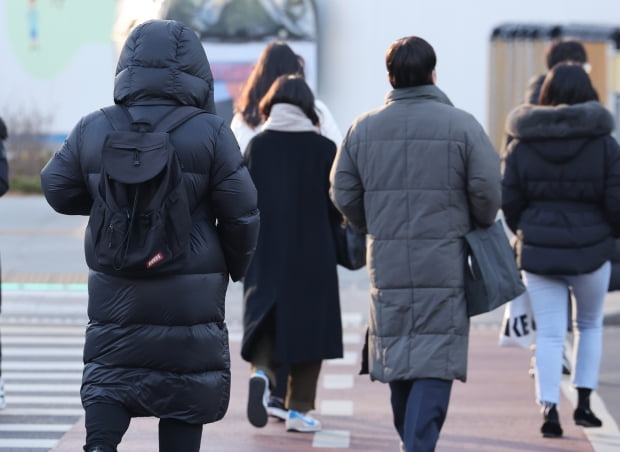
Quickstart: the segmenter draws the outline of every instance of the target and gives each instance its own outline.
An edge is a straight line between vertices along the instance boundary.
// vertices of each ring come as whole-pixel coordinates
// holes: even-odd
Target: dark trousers
[[[284,403],[286,408],[304,413],[314,409],[318,382],[322,361],[293,363],[285,365],[288,372],[288,377]],[[251,362],[251,371],[262,370],[267,376],[270,382],[270,387],[274,387],[282,382],[277,380],[284,378],[279,372],[282,365],[274,360],[274,344],[273,339],[270,334],[265,333],[257,338],[252,351]]]
[[[286,365],[289,371],[287,385],[285,393],[284,404],[287,409],[298,411],[304,413],[314,409],[314,403],[316,399],[316,389],[321,369],[321,361],[308,361],[310,362],[293,363]],[[274,345],[273,340],[269,334],[265,334],[257,339],[252,354],[252,372],[258,370],[262,370],[269,379],[270,387],[274,387],[278,381],[278,377],[281,364],[274,360]]]
[[[86,443],[84,450],[88,452],[94,445],[104,448],[102,452],[117,452],[117,447],[128,428],[131,418],[130,414],[121,405],[99,404],[94,404],[87,407],[85,411]],[[203,426],[199,424],[190,424],[172,419],[159,419],[159,452],[199,452]]]
[[[452,385],[452,381],[436,379],[416,379],[390,382],[391,402],[394,420],[394,424],[405,447],[406,452],[434,452],[439,435],[447,414]]]
[[[275,360],[275,332],[276,328],[275,319],[275,310],[271,310],[265,317],[259,330],[256,334],[250,355],[251,371],[262,370],[268,377],[270,384],[271,396],[282,398],[286,409],[298,411],[303,413],[315,409],[315,403],[318,380],[322,364],[321,360],[315,361],[291,363],[282,363]]]

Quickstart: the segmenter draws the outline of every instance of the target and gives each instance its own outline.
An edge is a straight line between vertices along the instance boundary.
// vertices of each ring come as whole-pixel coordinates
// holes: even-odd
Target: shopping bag
[[[508,301],[513,299],[525,291],[525,287],[515,260],[514,252],[507,237],[501,220],[497,220],[491,227],[478,227],[464,236],[469,248],[468,260],[465,277],[465,292],[467,304],[468,315],[473,316],[491,311],[499,307]]]
[[[528,348],[535,343],[535,335],[536,327],[530,300],[529,294],[525,290],[521,295],[510,301],[505,306],[504,313],[499,336],[499,346],[506,347]]]

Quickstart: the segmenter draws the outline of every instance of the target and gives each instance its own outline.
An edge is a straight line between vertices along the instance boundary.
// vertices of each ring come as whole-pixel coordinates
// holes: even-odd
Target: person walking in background
[[[81,396],[85,411],[86,443],[84,450],[88,452],[115,452],[133,417],[148,416],[159,418],[159,451],[199,451],[203,425],[220,420],[228,408],[230,387],[230,362],[227,331],[224,315],[226,289],[230,278],[236,281],[242,278],[257,243],[259,221],[257,193],[230,129],[214,111],[212,73],[201,42],[191,29],[176,21],[154,20],[138,25],[129,36],[119,58],[114,85],[114,103],[127,108],[130,115],[141,123],[155,124],[183,104],[203,110],[170,132],[169,138],[182,165],[182,185],[191,213],[191,224],[174,224],[191,230],[188,242],[179,258],[152,275],[133,276],[122,271],[110,272],[97,261],[94,232],[87,229],[85,240],[86,261],[90,269],[88,284],[88,324],[84,349],[84,367]],[[42,170],[41,181],[47,202],[58,212],[71,215],[89,215],[99,189],[102,146],[112,127],[103,111],[96,111],[80,119],[63,145]]]
[[[322,360],[343,357],[342,331],[335,242],[333,236],[334,225],[342,223],[342,217],[329,199],[329,173],[336,151],[336,144],[318,133],[319,121],[312,92],[301,75],[285,75],[278,77],[259,104],[259,110],[266,120],[262,131],[250,140],[245,155],[245,161],[259,193],[259,208],[261,212],[261,224],[257,248],[244,279],[244,329],[241,352],[243,358],[251,364],[247,413],[250,424],[262,428],[268,421],[267,406],[270,386],[274,387],[277,370],[282,364],[290,368],[285,404],[287,411],[286,427],[288,431],[315,432],[321,430],[321,423],[307,412],[315,408],[316,391]]]
[[[551,70],[556,65],[562,63],[568,63],[581,65],[589,73],[589,65],[586,51],[582,43],[576,40],[570,39],[554,39],[547,48],[545,54],[545,60],[547,71]],[[530,81],[526,90],[523,103],[538,104],[540,95],[541,88],[547,72],[534,76]]]
[[[466,260],[465,235],[477,225],[488,226],[494,222],[500,205],[500,176],[499,157],[482,127],[471,115],[454,107],[448,98],[436,85],[436,55],[431,45],[420,37],[410,36],[396,41],[389,46],[385,57],[389,81],[394,89],[387,94],[385,105],[357,118],[348,131],[338,152],[331,173],[331,197],[342,214],[355,226],[368,233],[368,270],[371,288],[371,313],[368,331],[368,364],[371,379],[389,383],[394,424],[406,451],[433,451],[447,414],[453,380],[466,381],[469,326],[464,287]]]
[[[556,65],[562,63],[577,64],[582,66],[588,73],[590,68],[587,59],[587,53],[582,43],[576,40],[570,39],[561,39],[559,38],[552,41],[548,46],[545,53],[545,61],[547,72],[532,77],[526,89],[524,97],[524,103],[529,104],[538,104],[542,84],[548,71]],[[562,369],[562,373],[570,376],[572,367],[566,349],[563,353]],[[570,333],[572,326],[572,293],[569,291],[567,303],[568,330]],[[535,357],[531,357],[529,373],[533,376],[535,372]],[[502,154],[505,154],[505,150],[512,139],[511,135],[507,135],[506,145],[503,150]],[[534,352],[535,354],[535,346],[533,346]]]
[[[614,128],[614,119],[608,110],[598,102],[598,96],[586,72],[580,65],[562,64],[553,67],[546,76],[542,86],[538,105],[521,105],[511,112],[507,120],[507,133],[514,137],[508,149],[502,186],[502,207],[507,224],[517,237],[516,249],[518,265],[523,270],[536,321],[536,362],[535,381],[537,402],[542,406],[544,419],[541,430],[544,437],[559,437],[563,434],[557,410],[560,397],[563,346],[567,331],[566,300],[571,287],[575,298],[575,318],[573,328],[575,335],[573,384],[578,390],[578,405],[574,412],[574,422],[585,427],[598,427],[603,424],[590,408],[590,393],[597,388],[602,346],[603,306],[610,275],[610,261],[614,248],[614,236],[620,236],[620,148],[611,134]]]
[[[9,170],[7,157],[3,142],[8,138],[8,133],[7,128],[3,120],[0,117],[0,197],[7,193],[9,186]],[[1,341],[0,342],[0,409],[6,408],[6,400],[4,388],[4,382],[1,371],[1,362],[2,358]],[[2,297],[1,288],[1,267],[0,269],[0,308],[1,306]]]
[[[279,76],[289,74],[299,74],[304,77],[304,66],[302,58],[294,52],[287,43],[279,41],[273,41],[264,48],[244,86],[236,105],[236,112],[231,123],[231,128],[239,143],[241,151],[245,152],[247,145],[251,138],[261,131],[264,120],[259,108],[259,103],[272,84]],[[290,369],[286,366],[280,366],[276,378],[276,382],[271,392],[268,407],[269,415],[285,421],[288,415],[283,402],[286,396],[287,381]],[[330,111],[324,103],[315,98],[315,110],[319,118],[319,132],[331,140],[337,145],[342,141],[342,135]]]
[[[266,46],[261,53],[241,92],[235,106],[235,113],[231,122],[231,127],[239,143],[241,151],[245,152],[247,144],[254,135],[260,131],[264,120],[259,110],[259,103],[277,77],[287,74],[299,74],[304,75],[304,65],[303,60],[299,55],[295,54],[289,45],[280,41],[274,41]],[[315,98],[315,108],[319,117],[320,125],[319,132],[338,145],[342,139],[342,135],[331,112],[324,103]]]

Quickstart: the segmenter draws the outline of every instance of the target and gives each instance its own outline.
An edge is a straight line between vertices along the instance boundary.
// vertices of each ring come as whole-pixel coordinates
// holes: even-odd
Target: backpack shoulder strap
[[[100,109],[104,114],[114,129],[118,131],[122,130],[126,130],[131,127],[133,120],[129,111],[124,105],[115,105],[109,106]]]
[[[180,106],[171,110],[171,112],[165,115],[154,127],[154,131],[163,132],[169,132],[195,116],[208,113],[205,110],[190,106]]]

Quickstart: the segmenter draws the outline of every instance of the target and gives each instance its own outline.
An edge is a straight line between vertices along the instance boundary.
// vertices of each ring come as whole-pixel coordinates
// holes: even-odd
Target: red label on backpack
[[[156,254],[148,260],[146,264],[146,268],[148,269],[161,262],[164,260],[164,255],[160,252]]]

